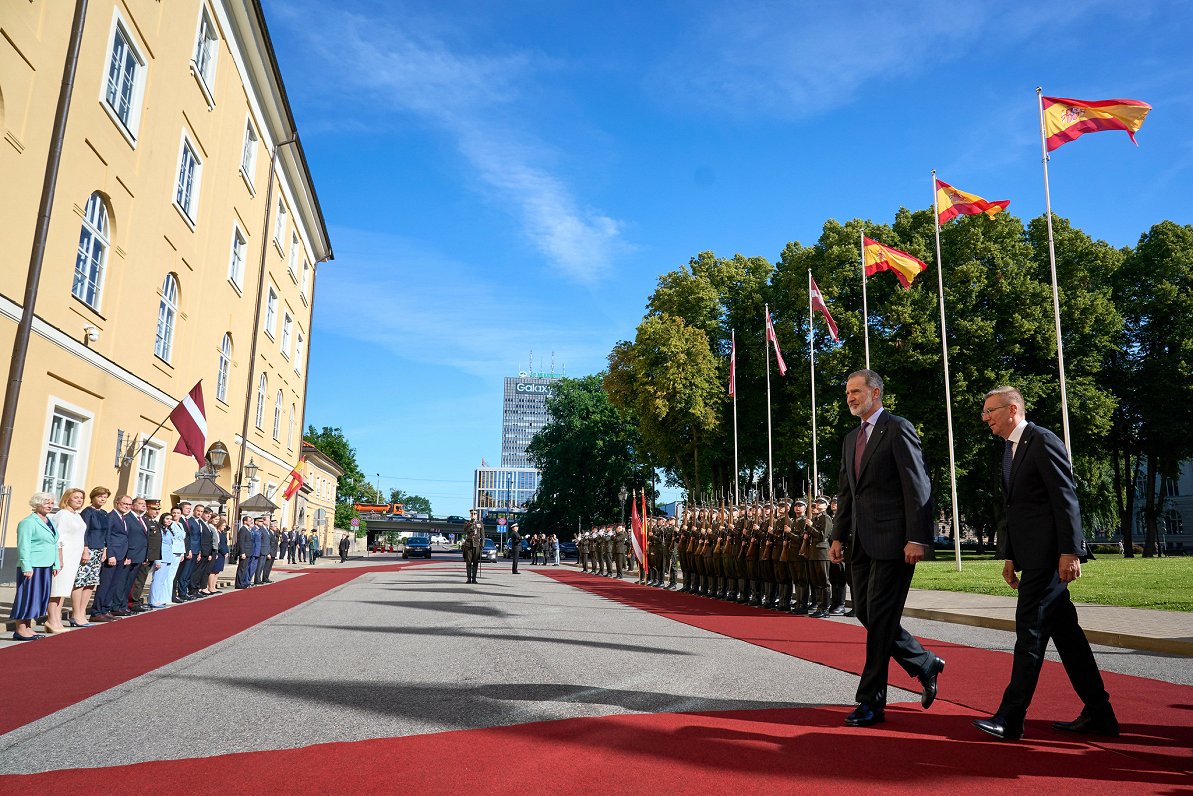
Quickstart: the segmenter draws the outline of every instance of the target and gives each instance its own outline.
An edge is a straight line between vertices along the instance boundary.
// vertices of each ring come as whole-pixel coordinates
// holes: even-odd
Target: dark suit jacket
[[[238,529],[236,540],[236,554],[241,555],[248,556],[252,555],[253,544],[251,526],[241,525]]]
[[[146,517],[145,521],[149,529],[147,553],[147,560],[153,562],[162,560],[162,535],[160,521],[159,519],[150,519]]]
[[[1061,554],[1083,555],[1084,551],[1084,538],[1072,471],[1062,441],[1050,431],[1028,422],[1024,430],[1012,463],[1009,489],[1005,493],[1007,513],[1007,529],[1002,538],[999,552],[1005,558],[1013,561],[1016,569],[1056,568]]]
[[[126,555],[134,565],[146,561],[148,545],[148,520],[143,516],[139,518],[136,514],[131,513],[126,516],[126,525],[128,529],[128,547]]]
[[[186,549],[193,554],[200,554],[201,550],[201,538],[203,523],[193,516],[182,518],[182,522],[187,529]]]
[[[832,539],[844,543],[852,539],[854,550],[860,545],[867,555],[876,560],[902,560],[907,541],[931,545],[933,538],[931,486],[923,460],[920,441],[912,425],[905,419],[884,410],[877,418],[862,458],[860,475],[854,478],[854,447],[861,425],[848,433],[843,444],[842,465],[838,482],[838,510],[832,531]]]
[[[200,530],[199,552],[201,556],[213,556],[215,552],[217,544],[216,533],[214,527],[204,521],[200,521],[201,531]]]
[[[89,550],[98,551],[107,546],[107,539],[109,519],[109,511],[88,506],[80,511],[80,516],[86,521],[87,527],[84,538],[84,544]]]
[[[119,566],[128,555],[129,545],[129,532],[130,528],[126,521],[135,521],[131,513],[122,516],[118,511],[111,511],[108,517],[108,557],[116,559]],[[138,524],[137,532],[141,532]]]
[[[280,533],[276,533],[271,530],[268,532],[269,550],[268,554],[272,556],[276,559],[278,555],[280,543]]]

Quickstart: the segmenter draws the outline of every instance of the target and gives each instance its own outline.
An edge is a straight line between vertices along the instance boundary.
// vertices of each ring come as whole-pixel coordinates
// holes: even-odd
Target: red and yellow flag
[[[992,217],[1009,206],[1009,200],[1003,200],[991,202],[976,195],[959,190],[941,180],[935,179],[937,205],[939,209],[939,224],[943,225],[953,218],[959,215],[970,215],[985,214]]]
[[[1111,130],[1125,130],[1136,145],[1134,133],[1139,130],[1152,106],[1138,100],[1118,99],[1087,101],[1066,98],[1042,97],[1044,124],[1047,151],[1052,151],[1086,133]]]
[[[912,282],[918,274],[927,269],[927,264],[908,254],[865,237],[863,241],[864,245],[863,251],[866,277],[871,276],[879,271],[892,270],[905,289],[909,289]]]
[[[302,457],[297,465],[292,470],[289,475],[290,479],[283,494],[283,498],[288,501],[300,490],[304,483],[303,467],[305,462],[305,457]]]

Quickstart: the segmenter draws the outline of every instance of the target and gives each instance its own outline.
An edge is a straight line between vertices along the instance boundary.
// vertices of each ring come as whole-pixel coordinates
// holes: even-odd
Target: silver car
[[[481,556],[482,560],[496,563],[497,558],[497,551],[495,542],[491,539],[486,538],[484,541]]]

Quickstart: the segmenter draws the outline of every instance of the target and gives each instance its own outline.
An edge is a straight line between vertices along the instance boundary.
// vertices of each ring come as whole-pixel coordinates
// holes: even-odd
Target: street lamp
[[[625,506],[628,493],[624,485],[620,487],[618,495],[621,505],[622,512],[621,513],[621,524],[624,529],[625,523]]]

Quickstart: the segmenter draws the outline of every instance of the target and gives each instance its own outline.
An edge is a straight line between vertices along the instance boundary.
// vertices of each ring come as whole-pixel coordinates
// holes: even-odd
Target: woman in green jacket
[[[18,571],[16,593],[10,617],[17,624],[12,639],[20,641],[42,639],[43,635],[33,633],[31,625],[33,621],[47,614],[53,576],[61,569],[60,546],[59,536],[49,517],[55,505],[54,496],[47,492],[38,492],[31,497],[29,503],[33,510],[31,515],[20,521],[17,528]]]

